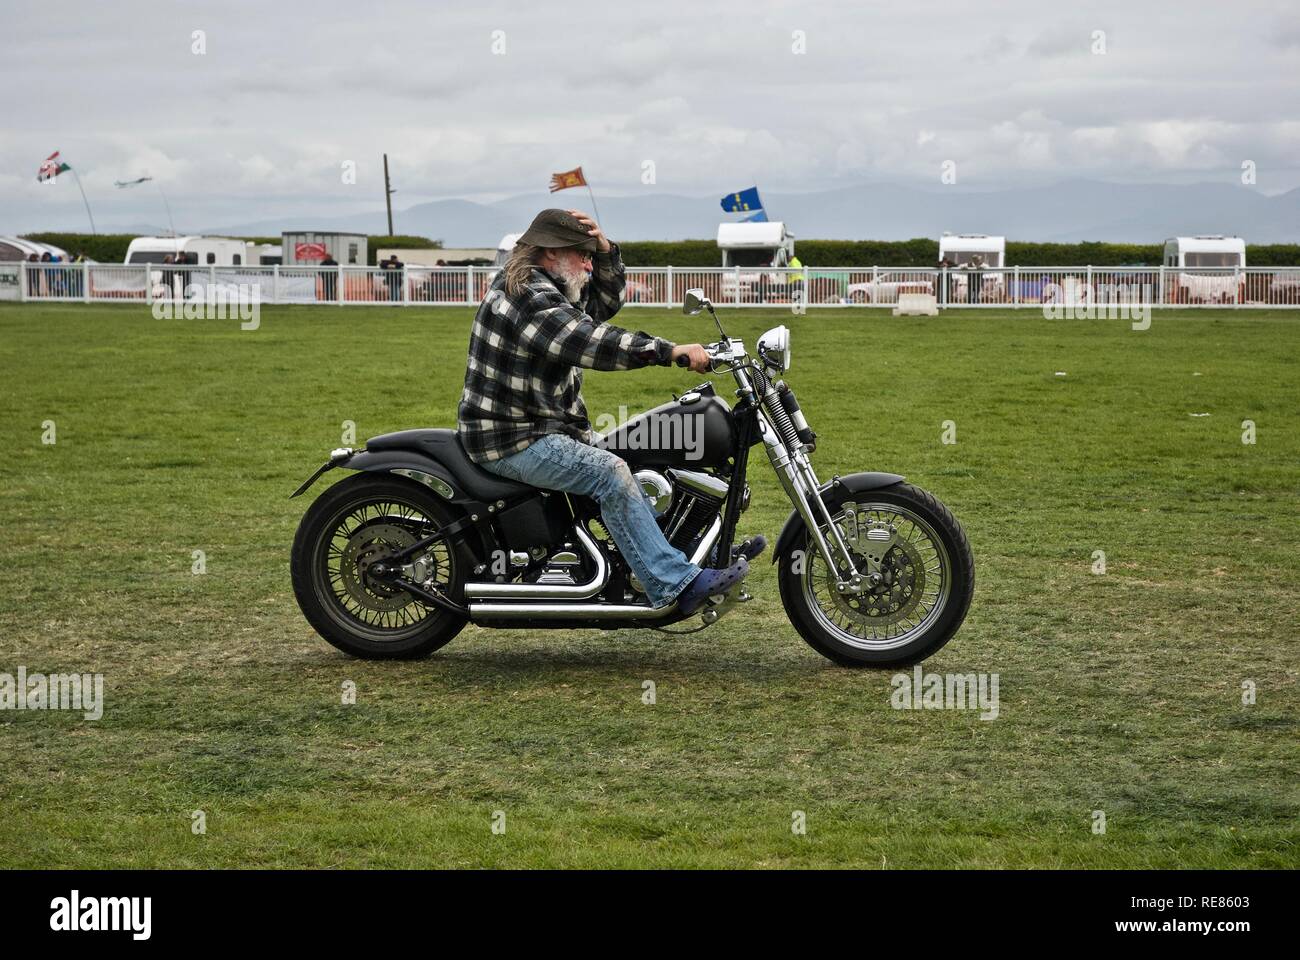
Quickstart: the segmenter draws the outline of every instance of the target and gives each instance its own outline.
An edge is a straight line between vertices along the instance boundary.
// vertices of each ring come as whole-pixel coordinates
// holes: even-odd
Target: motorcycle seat
[[[367,440],[366,449],[371,452],[398,450],[416,451],[445,467],[462,492],[485,502],[511,498],[531,491],[535,488],[486,471],[471,460],[465,451],[456,431],[445,428],[413,429],[384,434]]]

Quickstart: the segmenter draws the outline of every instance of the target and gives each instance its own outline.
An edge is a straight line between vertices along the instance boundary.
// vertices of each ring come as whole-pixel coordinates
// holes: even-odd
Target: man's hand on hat
[[[611,244],[595,220],[580,210],[572,209],[566,211],[577,218],[581,225],[587,229],[588,234],[596,238],[600,252],[607,253],[611,250]]]

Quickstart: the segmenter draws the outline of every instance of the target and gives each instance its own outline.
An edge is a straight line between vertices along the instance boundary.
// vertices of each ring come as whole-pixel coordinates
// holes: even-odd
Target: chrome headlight
[[[790,341],[790,334],[787,326],[781,325],[764,333],[758,340],[758,351],[760,356],[769,367],[776,368],[778,372],[783,372],[789,369],[791,360]]]

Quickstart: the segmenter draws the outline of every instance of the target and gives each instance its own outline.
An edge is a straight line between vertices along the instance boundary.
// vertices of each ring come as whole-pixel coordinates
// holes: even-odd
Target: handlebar
[[[702,345],[710,360],[710,365],[717,363],[720,355],[725,355],[729,345],[726,341],[716,343],[704,343]],[[676,366],[685,368],[690,366],[689,358],[685,355],[681,355],[676,358],[674,362]]]

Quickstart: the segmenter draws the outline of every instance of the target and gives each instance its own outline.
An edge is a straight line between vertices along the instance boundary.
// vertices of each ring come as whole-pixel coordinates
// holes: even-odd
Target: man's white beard
[[[583,290],[589,279],[585,270],[579,268],[575,271],[569,272],[557,265],[555,272],[555,276],[560,282],[562,290],[569,301],[575,305],[581,302]]]

